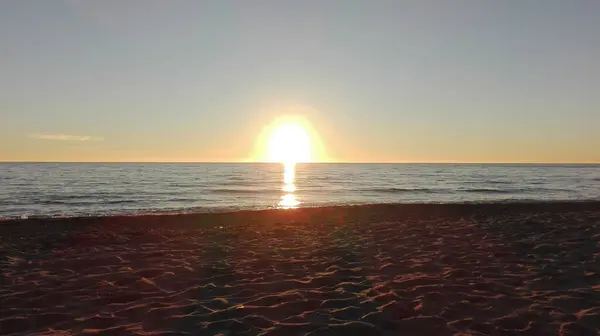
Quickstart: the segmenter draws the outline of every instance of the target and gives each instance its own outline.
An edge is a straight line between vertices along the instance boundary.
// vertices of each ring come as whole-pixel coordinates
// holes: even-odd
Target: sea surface
[[[534,201],[585,200],[600,200],[600,165],[523,165],[425,164],[329,164],[321,163],[286,165],[270,163],[22,163],[0,163],[0,218],[126,215],[153,213],[184,213],[233,211],[237,210],[306,207],[376,203],[438,203]]]

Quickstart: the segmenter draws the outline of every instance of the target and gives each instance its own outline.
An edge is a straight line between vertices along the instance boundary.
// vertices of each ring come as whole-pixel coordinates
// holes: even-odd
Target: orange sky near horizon
[[[152,144],[126,143],[127,139],[98,138],[61,134],[50,135],[30,134],[22,136],[17,152],[0,143],[0,161],[63,162],[268,162],[269,138],[279,125],[289,123],[301,125],[310,137],[311,162],[388,163],[595,163],[600,163],[600,157],[594,148],[600,148],[600,143],[581,143],[574,147],[571,143],[550,148],[545,147],[541,140],[503,139],[481,141],[476,137],[461,133],[451,138],[435,136],[434,126],[429,132],[425,126],[420,133],[404,133],[404,127],[400,126],[394,136],[380,135],[375,150],[365,144],[375,139],[363,140],[359,131],[357,135],[331,126],[319,117],[319,111],[311,107],[301,106],[289,106],[260,113],[255,123],[250,123],[247,128],[232,125],[232,130],[208,142],[199,135],[187,137],[183,142],[156,141]],[[318,123],[314,123],[309,119],[311,114]]]

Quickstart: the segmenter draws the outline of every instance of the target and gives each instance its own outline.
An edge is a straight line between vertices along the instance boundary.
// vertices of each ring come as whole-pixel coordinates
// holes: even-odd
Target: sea
[[[281,164],[277,163],[0,163],[0,219],[27,218],[218,212],[249,210],[385,203],[451,203],[541,201],[577,201],[600,200],[600,165],[466,164],[382,164],[316,163]]]

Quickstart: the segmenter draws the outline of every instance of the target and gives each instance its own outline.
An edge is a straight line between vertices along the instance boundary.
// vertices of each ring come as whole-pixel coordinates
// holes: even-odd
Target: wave
[[[475,188],[471,189],[457,189],[456,191],[460,192],[473,193],[512,193],[519,192],[522,190],[508,189],[487,188]]]
[[[41,204],[45,204],[49,205],[54,204],[79,205],[87,205],[98,204],[100,205],[113,204],[137,203],[141,201],[137,199],[109,199],[99,198],[92,195],[88,196],[80,196],[64,197],[52,199],[44,199],[37,201]]]
[[[445,193],[453,191],[449,189],[429,188],[396,188],[392,187],[390,188],[368,188],[360,189],[357,191],[366,192],[392,193]]]
[[[490,200],[445,202],[436,202],[432,201],[426,202],[380,203],[321,204],[321,205],[303,206],[301,211],[314,211],[310,209],[348,209],[352,208],[375,209],[390,209],[390,207],[398,207],[398,209],[407,209],[413,207],[429,207],[433,209],[441,207],[470,207],[474,210],[496,205],[504,205],[518,207],[531,207],[538,210],[541,205],[554,208],[558,206],[579,210],[588,207],[600,207],[600,199],[579,200],[567,199],[546,200],[526,199],[517,199],[515,200]],[[25,213],[21,215],[5,216],[0,215],[0,224],[12,222],[16,223],[24,220],[57,219],[124,218],[172,215],[178,216],[183,215],[193,216],[203,214],[226,213],[235,214],[270,211],[277,211],[277,209],[256,207],[230,207],[210,208],[197,207],[186,209],[133,209],[129,211],[111,212],[79,212],[67,214],[29,214]]]
[[[506,189],[490,188],[478,188],[466,189],[462,188],[455,191],[466,193],[503,193],[501,194],[509,193],[513,193],[517,194],[521,193],[542,192],[556,192],[567,191],[569,190],[563,189],[537,188],[519,188],[521,189],[513,188]]]
[[[500,185],[504,185],[515,184],[515,182],[514,181],[510,181],[492,180],[487,180],[481,181],[465,181],[461,183],[468,184],[477,184]]]
[[[212,192],[215,193],[240,194],[262,194],[272,192],[279,192],[279,190],[269,189],[245,189],[225,188],[215,188],[211,189],[208,189],[207,192],[210,193]]]
[[[259,181],[244,181],[239,180],[235,181],[228,181],[220,182],[219,184],[226,186],[239,187],[260,186],[265,185],[265,182],[261,180]],[[278,180],[277,183],[279,182]]]
[[[121,200],[105,200],[99,199],[89,198],[89,201],[80,201],[84,198],[74,198],[71,200],[66,199],[52,200],[48,200],[40,201],[41,204],[52,205],[90,205],[94,204],[105,205],[136,203],[140,202],[140,200],[127,199]]]
[[[519,189],[515,188],[508,188],[504,189],[500,188],[460,188],[454,189],[446,188],[448,189],[438,188],[399,188],[392,187],[388,188],[363,188],[356,191],[363,192],[390,193],[414,193],[437,194],[467,193],[479,193],[502,194],[515,193],[513,194],[536,192],[552,192],[569,191],[564,189],[533,188],[523,188]]]

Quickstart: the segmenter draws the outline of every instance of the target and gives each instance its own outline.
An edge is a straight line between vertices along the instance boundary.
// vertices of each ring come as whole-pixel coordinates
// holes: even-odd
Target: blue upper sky
[[[332,0],[280,1],[109,0],[71,1],[0,0],[0,160],[101,161],[231,161],[248,159],[260,130],[279,114],[292,109],[309,119],[332,159],[341,161],[600,162],[600,1],[472,1],[460,0],[370,1]]]

